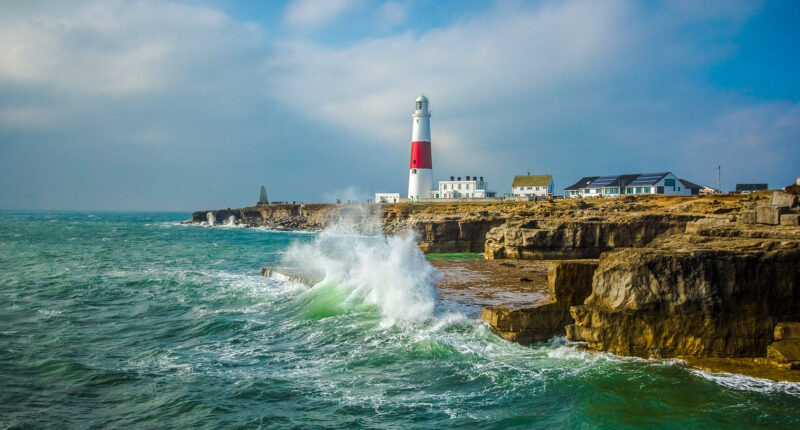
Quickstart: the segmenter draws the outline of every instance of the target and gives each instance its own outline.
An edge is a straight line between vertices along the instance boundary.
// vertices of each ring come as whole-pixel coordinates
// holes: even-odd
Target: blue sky
[[[0,209],[190,210],[248,205],[257,201],[260,184],[266,185],[271,199],[306,202],[369,197],[379,191],[406,193],[413,99],[423,90],[431,100],[434,177],[484,175],[498,193],[508,192],[513,175],[528,171],[553,174],[559,190],[583,176],[668,170],[694,182],[716,185],[716,165],[722,165],[723,189],[741,182],[767,182],[773,188],[789,185],[800,172],[800,2],[743,2],[521,1],[346,0],[269,2],[112,0],[63,2],[6,1],[0,4],[0,186]]]

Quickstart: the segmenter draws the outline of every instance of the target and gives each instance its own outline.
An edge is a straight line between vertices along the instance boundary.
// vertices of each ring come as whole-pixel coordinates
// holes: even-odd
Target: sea
[[[692,369],[679,360],[648,360],[588,352],[562,338],[523,347],[499,338],[479,318],[478,306],[441,300],[434,286],[439,275],[416,246],[413,235],[389,237],[359,233],[343,224],[319,233],[275,231],[235,226],[181,225],[189,213],[36,212],[0,211],[0,428],[43,428],[358,429],[440,429],[444,428],[519,429],[663,428],[667,429],[800,428],[800,385]],[[285,276],[261,277],[261,267],[281,267],[320,281],[310,288]]]

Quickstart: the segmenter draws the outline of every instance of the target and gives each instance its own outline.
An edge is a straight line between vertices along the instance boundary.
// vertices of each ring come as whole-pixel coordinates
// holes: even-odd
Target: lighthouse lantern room
[[[416,108],[412,116],[413,120],[412,127],[412,140],[408,195],[409,201],[419,201],[420,198],[429,198],[433,186],[432,175],[431,142],[430,133],[430,113],[428,105],[428,100],[424,95],[420,95],[416,100]]]

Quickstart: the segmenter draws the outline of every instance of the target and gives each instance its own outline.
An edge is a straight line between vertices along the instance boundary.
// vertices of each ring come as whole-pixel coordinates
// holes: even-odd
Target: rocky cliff
[[[252,227],[264,227],[278,229],[320,230],[336,224],[344,224],[360,230],[377,231],[392,235],[405,234],[412,232],[417,235],[420,248],[425,252],[447,253],[468,252],[483,252],[487,231],[505,222],[506,214],[524,207],[498,203],[438,203],[434,204],[354,204],[350,205],[334,204],[269,204],[237,209],[198,211],[193,213],[191,222],[218,225],[230,223]]]
[[[660,236],[680,233],[684,232],[688,222],[699,219],[703,215],[644,214],[617,214],[550,217],[537,219],[517,220],[503,224],[490,230],[486,236],[485,251],[487,258],[544,259],[597,259],[602,252],[617,248],[644,247]]]
[[[766,355],[767,346],[773,342],[774,327],[781,321],[797,321],[800,316],[800,246],[777,242],[747,240],[732,244],[684,242],[668,249],[626,249],[602,254],[592,285],[592,292],[582,305],[572,307],[571,312],[575,322],[566,329],[569,340],[586,342],[589,348],[618,354],[649,357],[696,356],[727,357],[757,357]]]

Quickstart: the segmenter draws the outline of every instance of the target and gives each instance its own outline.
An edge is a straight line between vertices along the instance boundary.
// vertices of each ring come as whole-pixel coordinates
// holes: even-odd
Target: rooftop
[[[514,177],[512,187],[523,186],[543,186],[547,187],[551,183],[552,179],[551,175],[518,175]]]

